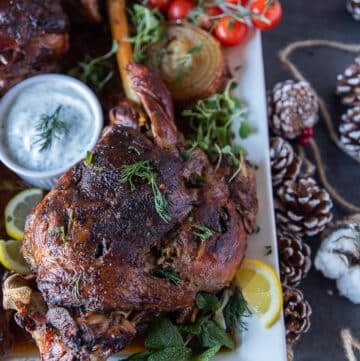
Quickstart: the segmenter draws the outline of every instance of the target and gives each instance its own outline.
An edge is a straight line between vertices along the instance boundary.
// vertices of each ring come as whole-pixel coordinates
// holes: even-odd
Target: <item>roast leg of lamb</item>
[[[162,313],[181,314],[194,307],[196,294],[200,291],[216,293],[229,285],[244,255],[247,233],[253,232],[257,205],[254,172],[245,162],[235,181],[228,183],[233,171],[224,165],[217,172],[201,150],[194,150],[188,160],[181,156],[184,146],[183,137],[176,128],[170,95],[158,76],[142,65],[130,65],[128,69],[133,85],[150,120],[152,132],[144,126],[142,111],[126,102],[111,111],[112,125],[104,129],[103,135],[94,150],[91,164],[83,161],[71,168],[32,212],[27,219],[22,251],[36,278],[36,284],[15,275],[5,283],[6,306],[17,310],[17,319],[34,337],[44,360],[101,360],[129,344],[135,335],[143,330],[148,320]],[[129,181],[124,181],[124,165],[132,167],[145,163],[152,173],[156,186],[145,177],[135,176]],[[160,213],[156,201],[159,196],[166,201],[167,215]],[[28,290],[26,300],[21,301],[24,289]],[[205,238],[200,235],[205,228],[208,232]]]
[[[58,62],[61,57],[67,50],[69,45],[69,41],[67,32],[68,28],[68,23],[66,15],[63,11],[59,0],[0,0],[0,95],[4,93],[8,88],[26,77],[40,73],[53,72],[56,68]]]
[[[2,304],[3,296],[2,290],[0,287],[0,360],[6,355],[8,354],[11,348],[13,340],[13,335],[12,335],[9,327],[11,315],[12,315],[12,311],[9,310],[5,311]],[[0,265],[0,282],[2,283],[4,277],[5,277],[7,273]]]

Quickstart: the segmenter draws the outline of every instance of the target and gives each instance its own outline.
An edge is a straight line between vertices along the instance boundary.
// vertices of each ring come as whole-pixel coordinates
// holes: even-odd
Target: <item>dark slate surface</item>
[[[345,9],[345,0],[283,0],[284,16],[283,21],[279,27],[270,32],[264,33],[263,38],[264,58],[267,86],[269,90],[277,82],[291,78],[290,74],[280,63],[277,56],[278,51],[292,41],[311,39],[325,39],[360,44],[360,22],[354,21]],[[295,348],[295,361],[339,361],[346,360],[340,341],[340,330],[345,327],[350,328],[354,336],[360,337],[360,305],[354,305],[338,294],[335,282],[325,278],[312,267],[309,275],[300,286],[313,309],[311,329],[300,341]],[[345,109],[339,104],[334,92],[337,74],[343,71],[346,66],[352,62],[354,55],[337,50],[325,48],[314,48],[295,52],[292,59],[326,101],[336,124]],[[360,173],[360,165],[340,151],[330,140],[324,125],[320,123],[315,127],[316,139],[321,149],[323,159],[329,180],[344,197],[360,206],[360,193],[359,189]],[[349,214],[335,203],[334,211],[337,220]],[[318,237],[308,240],[313,248],[313,257],[320,242]]]

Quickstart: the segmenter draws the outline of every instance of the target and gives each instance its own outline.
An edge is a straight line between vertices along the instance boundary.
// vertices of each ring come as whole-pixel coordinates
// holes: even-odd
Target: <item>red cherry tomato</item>
[[[215,27],[214,32],[215,37],[225,46],[234,46],[239,44],[244,41],[247,36],[248,32],[248,26],[244,23],[235,20],[230,16],[225,16],[220,19]]]
[[[185,19],[191,11],[192,10],[196,7],[196,3],[194,1],[190,0],[175,0],[173,1],[172,1],[168,9],[167,16],[169,20],[172,20]]]
[[[223,2],[227,3],[225,2],[230,3],[236,5],[247,6],[249,2],[249,0],[226,0]]]
[[[147,2],[148,6],[152,8],[156,8],[160,11],[162,12],[166,12],[170,5],[171,1],[172,0],[148,0]]]
[[[269,23],[267,23],[259,19],[252,18],[252,22],[254,26],[262,30],[268,30],[273,28],[277,26],[280,22],[282,18],[283,11],[280,2],[277,0],[256,0],[251,3],[250,10],[254,13],[260,15],[264,15],[268,19]]]
[[[222,14],[222,10],[217,6],[210,6],[204,8],[204,15],[201,16],[200,21],[200,25],[205,29],[210,29],[212,26],[214,22],[214,18],[213,20],[212,17]]]

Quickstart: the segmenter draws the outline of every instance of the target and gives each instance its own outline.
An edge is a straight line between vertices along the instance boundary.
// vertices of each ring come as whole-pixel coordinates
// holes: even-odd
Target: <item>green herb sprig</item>
[[[134,30],[135,35],[127,40],[133,44],[133,57],[135,62],[139,63],[143,62],[146,58],[146,51],[150,45],[155,43],[164,38],[166,34],[166,27],[164,18],[155,10],[149,8],[145,6],[139,4],[135,4],[130,12],[132,22],[134,26]]]
[[[155,209],[157,213],[164,222],[169,222],[171,218],[169,212],[169,206],[165,196],[160,190],[157,184],[157,175],[149,161],[145,160],[129,165],[125,165],[120,168],[121,175],[120,179],[120,183],[129,183],[132,191],[135,190],[134,178],[137,177],[141,179],[146,180],[151,187],[153,192],[154,197]]]
[[[155,269],[154,274],[157,276],[168,279],[171,282],[177,286],[179,286],[181,283],[181,278],[179,274],[172,268],[171,267],[168,267],[164,268],[159,268]]]
[[[117,52],[118,48],[118,43],[115,41],[113,41],[110,51],[103,55],[98,57],[94,58],[88,55],[85,55],[84,59],[78,63],[78,65],[68,71],[68,75],[75,77],[87,84],[98,94],[100,94],[111,79],[113,75],[113,68],[112,64],[108,60]]]
[[[54,228],[50,233],[51,236],[61,235],[60,236],[63,242],[66,242],[67,240],[67,235],[64,226],[61,226]]]
[[[234,143],[235,135],[233,128],[233,122],[237,117],[240,121],[240,124],[246,123],[246,118],[247,112],[245,106],[235,97],[230,94],[236,83],[230,79],[223,93],[215,94],[203,100],[199,100],[194,107],[183,110],[182,116],[189,119],[192,131],[189,136],[187,143],[191,147],[189,152],[198,147],[207,153],[212,163],[217,164],[217,169],[220,165],[224,156],[232,166],[239,167],[241,162],[241,155],[245,152],[240,145]],[[250,135],[249,127],[248,125],[242,135]]]
[[[195,224],[191,226],[196,229],[195,230],[193,233],[196,237],[198,237],[201,241],[202,242],[206,241],[212,237],[215,233],[214,231],[205,226]]]
[[[40,118],[35,127],[36,133],[36,139],[33,143],[34,145],[39,144],[39,151],[42,152],[51,148],[54,139],[61,139],[61,136],[69,134],[69,127],[67,123],[61,118],[60,113],[63,106],[59,105],[52,114],[42,114]]]

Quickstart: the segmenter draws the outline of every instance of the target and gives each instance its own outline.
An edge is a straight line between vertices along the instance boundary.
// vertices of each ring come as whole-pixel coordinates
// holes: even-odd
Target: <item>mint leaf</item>
[[[149,356],[150,356],[150,352],[140,352],[142,353],[137,353],[132,355],[125,360],[127,361],[147,361]]]
[[[192,353],[190,349],[184,346],[179,346],[181,347],[169,347],[162,350],[154,353],[149,356],[148,361],[191,361],[191,357]]]
[[[235,349],[235,344],[233,339],[225,331],[215,324],[215,322],[208,320],[203,324],[201,338],[203,346],[211,348],[217,346],[225,346],[231,349]]]
[[[240,137],[243,139],[250,137],[248,136],[255,132],[255,129],[250,126],[246,121],[243,121],[240,126],[239,133]]]
[[[191,360],[193,361],[208,361],[216,355],[219,351],[221,347],[219,344],[208,349],[204,352],[203,353],[196,356]]]
[[[209,293],[201,292],[197,294],[196,299],[196,304],[199,309],[201,309],[214,312],[220,308],[220,304],[218,298],[214,295]]]
[[[182,338],[177,328],[172,324],[170,320],[163,318],[161,318],[154,321],[150,326],[147,333],[145,341],[145,345],[147,349],[154,350],[160,350],[171,347],[183,347],[184,343]]]
[[[207,319],[203,317],[199,317],[196,321],[195,323],[194,323],[179,325],[177,327],[180,333],[182,333],[194,335],[200,335],[202,331],[202,326],[203,324],[206,320]]]
[[[228,303],[225,308],[223,313],[225,318],[226,326],[235,330],[240,328],[241,329],[246,328],[246,325],[242,318],[248,316],[250,313],[247,303],[244,298],[240,290],[236,288],[235,292],[230,298]]]

